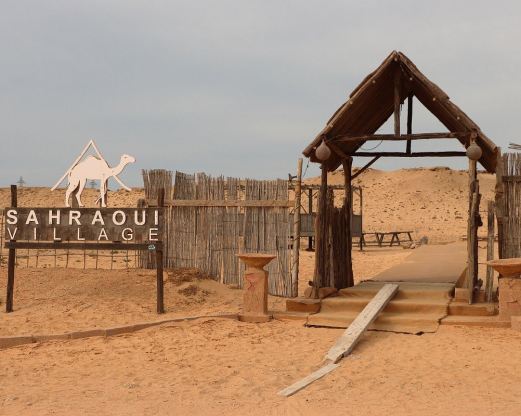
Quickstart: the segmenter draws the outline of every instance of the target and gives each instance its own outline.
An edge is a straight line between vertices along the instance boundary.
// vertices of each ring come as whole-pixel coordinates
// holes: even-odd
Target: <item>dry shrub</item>
[[[199,269],[195,268],[175,268],[166,270],[168,277],[166,281],[167,283],[171,283],[176,286],[180,286],[184,283],[205,280],[214,280],[213,277],[204,272]]]
[[[185,296],[192,296],[196,295],[199,290],[199,287],[195,284],[191,284],[185,288],[178,290],[178,293]]]

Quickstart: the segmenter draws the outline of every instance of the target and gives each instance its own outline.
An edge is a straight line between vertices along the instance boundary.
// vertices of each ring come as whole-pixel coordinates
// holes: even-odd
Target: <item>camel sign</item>
[[[106,208],[106,196],[108,179],[112,177],[127,191],[131,191],[131,188],[127,187],[118,177],[127,164],[135,162],[135,158],[125,154],[121,155],[120,163],[114,167],[110,167],[101,154],[93,140],[90,140],[87,146],[73,164],[50,191],[54,191],[62,182],[68,176],[68,180],[65,203],[65,207],[70,207],[69,201],[71,194],[77,191],[75,195],[79,208],[84,206],[81,200],[81,194],[86,185],[88,179],[93,179],[100,180],[100,195],[94,202],[95,204],[101,201],[101,206]],[[87,151],[92,146],[99,157],[92,156],[88,156],[84,161],[80,161]]]

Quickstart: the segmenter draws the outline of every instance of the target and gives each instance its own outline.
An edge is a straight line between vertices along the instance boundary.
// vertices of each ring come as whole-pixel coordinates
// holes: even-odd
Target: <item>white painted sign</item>
[[[18,208],[13,207],[4,209],[5,223],[5,240],[42,241],[89,241],[110,242],[114,241],[133,242],[151,242],[160,241],[164,228],[163,209],[157,208],[107,208],[103,209],[89,208]]]
[[[83,207],[84,205],[81,200],[81,194],[86,185],[88,179],[100,180],[100,195],[93,203],[101,202],[101,207],[106,207],[106,200],[105,198],[107,190],[108,179],[112,177],[127,191],[131,191],[131,188],[127,187],[119,178],[118,176],[123,170],[127,164],[135,162],[135,158],[126,154],[122,154],[119,164],[114,167],[110,167],[99,151],[93,140],[90,140],[87,146],[73,164],[51,190],[55,190],[67,176],[68,180],[65,202],[65,207],[70,207],[69,200],[72,193],[77,189],[76,197],[79,207]],[[83,161],[79,162],[91,145],[94,148],[99,157],[89,156]]]

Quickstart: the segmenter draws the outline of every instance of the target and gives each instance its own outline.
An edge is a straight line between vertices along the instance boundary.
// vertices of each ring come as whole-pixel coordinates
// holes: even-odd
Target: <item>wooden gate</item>
[[[189,175],[179,172],[175,173],[175,185],[171,191],[172,172],[158,170],[150,171],[142,170],[145,187],[146,205],[155,207],[157,190],[161,186],[166,187],[165,212],[167,234],[165,238],[164,263],[165,267],[193,267],[202,270],[224,284],[237,284],[242,288],[244,265],[238,261],[236,254],[251,252],[277,255],[277,259],[268,265],[269,277],[269,293],[273,295],[291,297],[291,266],[292,256],[290,237],[294,228],[290,221],[290,209],[295,207],[295,202],[289,200],[288,180],[260,181],[247,179],[242,181],[236,178],[213,178],[203,173],[196,175]]]

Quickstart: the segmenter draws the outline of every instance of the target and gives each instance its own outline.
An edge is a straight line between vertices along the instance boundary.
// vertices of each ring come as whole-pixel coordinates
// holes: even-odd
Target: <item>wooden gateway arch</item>
[[[351,206],[349,199],[352,176],[351,170],[353,157],[367,157],[372,158],[356,175],[361,173],[381,157],[465,157],[469,156],[469,186],[468,263],[467,286],[471,295],[477,283],[477,229],[480,224],[479,211],[479,188],[476,166],[477,160],[490,173],[495,173],[500,150],[460,108],[450,101],[449,96],[421,73],[415,65],[401,52],[393,51],[375,71],[368,75],[351,94],[348,100],[333,115],[324,128],[302,153],[313,162],[322,163],[321,186],[317,220],[316,251],[314,285],[315,289],[328,284],[324,279],[326,268],[334,269],[329,263],[336,255],[327,252],[326,245],[328,226],[325,220],[327,185],[327,173],[343,166],[345,174],[346,200],[345,206]],[[414,134],[412,129],[413,105],[414,96],[449,130],[445,132]],[[413,152],[413,142],[420,140],[434,140],[439,139],[455,139],[468,151]],[[360,149],[366,142],[383,141],[396,142],[397,146],[403,146],[399,151],[385,152],[366,152]],[[353,286],[350,226],[345,229],[347,248],[347,280],[343,287]],[[375,134],[380,127],[394,114],[394,134]],[[407,100],[407,124],[404,129],[400,124],[400,108]]]

